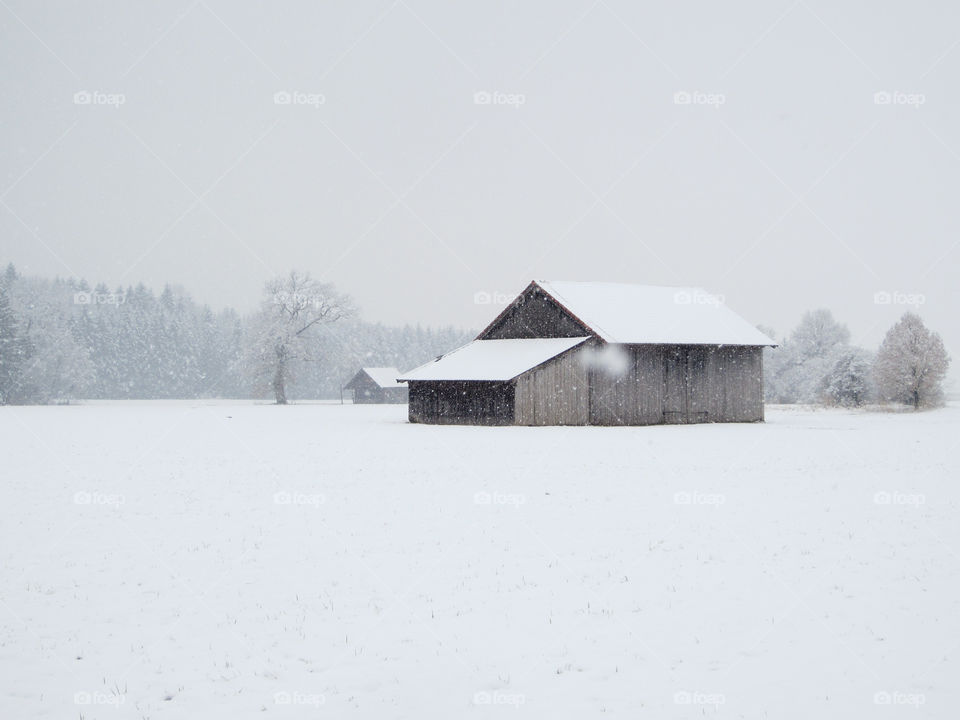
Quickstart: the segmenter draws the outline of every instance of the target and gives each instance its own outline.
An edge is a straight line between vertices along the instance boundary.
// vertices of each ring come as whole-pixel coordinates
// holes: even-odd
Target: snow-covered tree
[[[824,379],[838,360],[841,352],[846,348],[850,335],[846,326],[836,321],[828,309],[821,309],[805,313],[800,323],[778,349],[771,351],[766,359],[765,378],[767,385],[766,394],[769,401],[784,403],[811,403],[819,401]]]
[[[821,389],[822,398],[826,403],[848,407],[859,407],[868,401],[872,394],[872,375],[871,356],[867,351],[856,347],[846,347],[839,351],[838,357],[822,380]]]
[[[186,291],[170,285],[158,295],[142,284],[112,290],[102,283],[92,286],[82,279],[56,280],[22,276],[10,265],[0,276],[0,402],[57,402],[79,397],[102,398],[140,398],[253,397],[257,392],[252,382],[251,347],[272,351],[257,359],[263,385],[269,388],[276,374],[274,344],[261,342],[265,316],[272,319],[267,325],[273,332],[279,305],[316,290],[279,288],[277,302],[269,301],[270,314],[243,318],[231,309],[216,312],[195,302]],[[290,342],[292,350],[285,369],[284,395],[310,398],[337,397],[343,383],[362,365],[390,365],[409,370],[468,341],[473,335],[453,328],[392,327],[349,319],[332,324],[320,323]],[[323,285],[337,302],[341,297]]]
[[[68,401],[84,395],[94,380],[93,366],[88,350],[76,341],[72,328],[72,319],[74,300],[71,287],[60,279],[52,282],[40,278],[20,277],[10,285],[11,302],[19,317],[19,327],[21,335],[21,363],[18,380],[14,392],[16,402],[43,403]]]
[[[790,340],[793,345],[797,347],[801,357],[825,357],[838,348],[848,344],[850,337],[850,333],[847,327],[833,318],[832,313],[826,309],[818,309],[804,314],[800,323],[791,335]]]
[[[66,402],[85,396],[88,388],[92,386],[94,379],[93,365],[85,348],[76,343],[65,324],[53,323],[42,329],[35,324],[31,330],[30,337],[31,359],[21,376],[21,385],[25,393],[25,399],[32,403],[46,404],[53,402]]]
[[[319,358],[319,334],[326,326],[351,316],[353,312],[352,304],[349,298],[337,292],[333,286],[312,279],[309,274],[292,271],[287,275],[279,277],[266,283],[264,301],[260,312],[253,322],[253,352],[256,372],[267,375],[277,404],[287,404],[287,389],[298,365]]]
[[[943,403],[942,382],[947,372],[950,360],[940,336],[926,328],[921,318],[913,313],[905,313],[901,319],[888,331],[877,353],[874,365],[875,376],[879,394],[883,399],[911,405],[915,408],[936,406]]]
[[[0,281],[0,404],[7,404],[13,401],[20,378],[23,348],[16,315],[13,310],[7,291],[7,277]]]

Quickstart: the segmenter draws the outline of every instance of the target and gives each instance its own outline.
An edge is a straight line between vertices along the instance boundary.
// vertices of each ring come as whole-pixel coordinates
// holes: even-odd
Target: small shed
[[[398,377],[409,384],[409,421],[415,423],[509,425],[633,425],[763,421],[763,400],[762,349],[775,343],[716,298],[698,288],[649,286],[615,283],[534,281],[484,329],[474,341]]]
[[[392,403],[399,404],[408,402],[408,387],[406,382],[401,382],[396,379],[402,374],[395,367],[366,367],[361,369],[343,388],[352,391],[354,404],[375,403]]]

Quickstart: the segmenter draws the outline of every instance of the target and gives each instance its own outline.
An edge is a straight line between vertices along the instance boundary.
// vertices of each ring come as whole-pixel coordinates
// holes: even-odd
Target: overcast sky
[[[475,292],[515,293],[534,277],[704,286],[750,320],[787,332],[805,309],[825,306],[850,325],[856,342],[873,347],[903,310],[916,308],[959,358],[957,269],[960,265],[960,105],[956,93],[960,56],[959,14],[952,3],[786,1],[663,3],[593,0],[509,3],[393,2],[33,2],[5,0],[0,4],[2,162],[0,256],[30,274],[83,276],[91,281],[181,285],[203,302],[252,309],[267,277],[296,266],[352,294],[368,320],[482,327],[497,309],[474,302]],[[893,292],[890,305],[875,302],[876,292]]]

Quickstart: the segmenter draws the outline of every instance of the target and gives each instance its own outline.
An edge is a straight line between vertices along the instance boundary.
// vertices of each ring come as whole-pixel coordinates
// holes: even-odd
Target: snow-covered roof
[[[603,340],[613,343],[636,344],[775,345],[776,343],[725,305],[722,298],[695,287],[672,287],[600,282],[534,281],[537,285]]]
[[[360,370],[370,377],[379,387],[384,388],[406,387],[405,383],[396,381],[401,374],[395,367],[365,367]]]
[[[435,381],[505,381],[510,380],[585,341],[586,337],[555,338],[476,340],[402,375],[402,380]]]

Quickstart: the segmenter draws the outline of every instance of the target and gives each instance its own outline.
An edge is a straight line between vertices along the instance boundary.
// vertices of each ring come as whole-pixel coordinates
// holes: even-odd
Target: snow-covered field
[[[767,424],[631,428],[482,428],[406,425],[405,407],[308,404],[286,407],[237,402],[155,403],[0,409],[0,718],[436,718],[487,717],[590,718],[960,718],[960,460],[960,405],[921,415],[769,408]]]

